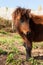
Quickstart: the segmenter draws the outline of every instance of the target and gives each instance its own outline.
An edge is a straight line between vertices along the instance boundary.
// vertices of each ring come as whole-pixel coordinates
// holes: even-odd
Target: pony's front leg
[[[32,44],[32,43],[29,43],[27,46],[27,43],[24,43],[24,47],[26,48],[26,60],[28,60],[31,56]],[[30,46],[28,45],[30,44]]]
[[[31,56],[31,51],[32,49],[31,48],[27,46],[26,49],[26,59],[28,60]]]

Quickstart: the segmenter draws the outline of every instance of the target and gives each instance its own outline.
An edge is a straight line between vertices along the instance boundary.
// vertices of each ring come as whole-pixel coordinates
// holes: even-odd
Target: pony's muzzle
[[[32,38],[32,32],[27,32],[26,36],[28,40],[30,40],[31,42]]]

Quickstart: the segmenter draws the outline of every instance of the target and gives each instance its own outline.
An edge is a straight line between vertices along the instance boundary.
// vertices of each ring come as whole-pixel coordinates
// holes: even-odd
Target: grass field
[[[37,57],[35,60],[33,57],[31,58],[27,61],[26,60],[26,52],[24,46],[23,48],[23,43],[22,38],[18,35],[20,34],[7,32],[3,30],[0,30],[0,65],[43,65],[43,59],[41,58],[42,56],[41,57]],[[43,42],[40,43],[42,44],[38,43],[34,43],[33,41],[33,50],[35,51],[37,48],[39,52],[41,48],[42,50],[43,48]],[[32,56],[36,54],[34,53],[33,53]],[[43,53],[41,54],[43,55]],[[36,53],[37,53],[37,52],[36,51]],[[40,56],[40,53],[39,54]]]

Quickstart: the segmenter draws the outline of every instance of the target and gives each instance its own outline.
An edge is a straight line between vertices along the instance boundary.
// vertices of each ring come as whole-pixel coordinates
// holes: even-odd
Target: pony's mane
[[[29,9],[18,7],[18,9],[17,7],[13,13],[14,19],[19,13],[21,16],[24,15],[26,12],[26,14],[30,14],[28,13],[32,10],[30,9]]]

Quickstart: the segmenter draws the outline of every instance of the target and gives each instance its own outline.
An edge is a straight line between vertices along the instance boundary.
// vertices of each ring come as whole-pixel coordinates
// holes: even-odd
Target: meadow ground
[[[32,55],[32,59],[31,57],[27,62],[26,59],[26,53],[25,48],[24,48],[22,39],[17,33],[13,33],[7,32],[3,30],[0,30],[0,65],[43,65],[43,42],[37,43],[38,42],[34,43],[33,41]],[[33,57],[34,57],[34,58],[33,59]]]

